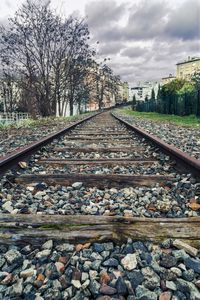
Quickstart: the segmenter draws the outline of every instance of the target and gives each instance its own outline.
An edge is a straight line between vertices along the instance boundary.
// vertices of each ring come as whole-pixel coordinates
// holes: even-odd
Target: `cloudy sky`
[[[176,68],[175,64],[179,61],[185,60],[189,56],[200,56],[200,0],[96,0],[52,0],[52,6],[60,13],[64,15],[68,15],[74,12],[87,19],[92,37],[91,42],[94,46],[98,40],[100,42],[97,46],[99,62],[105,58],[110,58],[109,65],[114,69],[115,73],[120,75],[123,80],[128,81],[131,86],[141,80],[159,80],[170,73],[175,74]],[[15,10],[19,8],[23,0],[0,0],[0,22],[4,23],[8,17],[13,15]]]

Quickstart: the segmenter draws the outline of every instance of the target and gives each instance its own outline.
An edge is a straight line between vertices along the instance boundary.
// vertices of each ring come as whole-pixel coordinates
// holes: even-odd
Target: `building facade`
[[[155,96],[156,99],[157,97],[159,86],[159,82],[155,81],[151,82],[150,81],[146,81],[144,82],[139,82],[137,86],[131,87],[130,92],[130,96],[129,98],[130,102],[133,98],[134,95],[136,100],[137,101],[145,101],[145,97],[146,98],[150,99],[152,94],[152,90],[154,90]]]
[[[200,58],[198,57],[190,57],[189,55],[188,59],[182,62],[177,63],[176,66],[177,66],[176,75],[177,78],[181,78],[183,79],[190,80],[194,73],[196,72],[200,72]]]
[[[169,83],[175,79],[177,78],[171,74],[168,75],[170,76],[164,77],[163,77],[161,81],[161,85],[164,85]]]

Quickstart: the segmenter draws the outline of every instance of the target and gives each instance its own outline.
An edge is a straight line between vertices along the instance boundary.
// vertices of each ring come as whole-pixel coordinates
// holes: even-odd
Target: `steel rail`
[[[63,135],[67,132],[75,128],[76,126],[81,124],[85,122],[102,113],[103,112],[98,112],[96,113],[76,122],[75,123],[70,125],[65,128],[54,133],[50,134],[36,142],[33,142],[25,146],[18,148],[7,155],[2,157],[0,157],[0,175],[4,174],[3,173],[14,165],[16,165],[23,157],[23,159],[32,154],[36,151],[43,146],[44,146],[49,143],[56,138],[57,138]]]
[[[199,179],[200,179],[200,160],[198,160],[192,157],[186,153],[180,150],[174,146],[170,145],[163,141],[159,138],[153,135],[148,133],[144,130],[135,126],[124,120],[118,116],[117,117],[114,113],[110,113],[114,118],[122,123],[132,130],[139,134],[141,136],[147,139],[152,142],[165,153],[174,159],[177,163],[180,168],[181,169],[188,172],[189,171]]]

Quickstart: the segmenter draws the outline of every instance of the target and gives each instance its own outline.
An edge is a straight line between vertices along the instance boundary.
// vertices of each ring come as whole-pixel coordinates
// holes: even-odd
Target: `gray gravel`
[[[128,115],[124,113],[119,113],[116,111],[117,115],[122,117],[126,121],[130,122],[134,125],[144,129],[149,133],[157,136],[167,143],[173,145],[192,156],[200,160],[200,129],[181,126],[175,125],[169,123],[157,122],[140,118],[138,117]]]
[[[175,248],[171,240],[164,241],[159,247],[148,242],[133,241],[129,239],[126,244],[121,245],[117,245],[111,242],[103,243],[97,243],[81,245],[72,245],[65,243],[57,244],[50,240],[37,248],[28,244],[21,246],[10,246],[0,245],[0,299],[6,300],[17,299],[52,300],[50,299],[61,300],[65,299],[74,300],[87,300],[91,299],[106,300],[145,300],[143,299],[152,300],[196,300],[200,299],[200,260],[196,249],[192,248],[192,252],[188,253],[188,247],[185,243],[182,248]],[[175,245],[180,244],[176,241]]]
[[[77,121],[77,119],[81,119],[87,117],[84,115],[80,115],[74,120],[69,121],[66,117],[66,121],[57,121],[53,123],[52,121],[47,125],[46,126],[42,125],[30,126],[26,125],[26,127],[22,126],[18,128],[0,129],[0,158],[2,155],[2,157],[10,153],[18,148],[22,147],[40,139],[46,136],[62,129]]]

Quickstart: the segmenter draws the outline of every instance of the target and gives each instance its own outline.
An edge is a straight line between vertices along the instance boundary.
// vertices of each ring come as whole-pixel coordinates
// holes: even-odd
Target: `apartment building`
[[[130,92],[130,96],[129,100],[131,101],[132,100],[134,95],[135,95],[136,101],[144,101],[146,97],[149,99],[151,98],[152,90],[153,89],[154,89],[155,95],[155,97],[157,97],[159,86],[159,82],[155,81],[146,81],[144,82],[139,82],[137,86],[131,87]]]
[[[192,76],[195,72],[200,72],[200,57],[190,57],[189,55],[188,59],[182,62],[177,63],[176,66],[177,66],[176,75],[177,78],[182,78],[188,80],[190,80]]]
[[[161,85],[165,85],[165,84],[169,83],[175,79],[177,78],[171,74],[168,75],[170,76],[164,77],[161,79]]]

